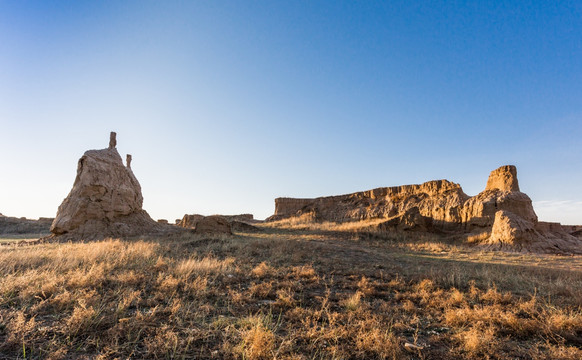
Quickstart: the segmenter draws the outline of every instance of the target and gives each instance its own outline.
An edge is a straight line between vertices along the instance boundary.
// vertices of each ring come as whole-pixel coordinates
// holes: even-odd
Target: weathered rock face
[[[530,198],[519,190],[516,166],[506,165],[491,172],[484,191],[473,197],[467,196],[459,185],[446,180],[429,181],[420,185],[409,185],[376,189],[344,195],[307,199],[279,198],[275,200],[275,214],[266,221],[275,221],[290,217],[300,217],[317,221],[345,222],[377,218],[387,220],[376,225],[378,230],[423,231],[446,233],[492,233],[486,243],[507,247],[520,248],[524,246],[551,251],[557,249],[571,249],[582,248],[582,243],[576,243],[575,238],[581,231],[578,227],[565,228],[558,224],[554,226],[539,224]],[[552,238],[551,246],[543,243],[543,239]]]
[[[203,215],[195,214],[190,215],[186,214],[185,214],[183,218],[178,223],[177,221],[177,225],[181,227],[194,229],[196,226],[199,220],[203,219],[204,217]]]
[[[426,232],[431,230],[433,221],[432,218],[423,216],[418,207],[414,207],[405,211],[404,214],[396,216],[388,220],[381,223],[376,226],[377,230],[392,231],[419,231]]]
[[[153,231],[159,226],[142,208],[143,199],[140,184],[129,167],[124,166],[122,159],[116,149],[116,140],[115,133],[111,133],[109,148],[100,150],[89,150],[78,160],[77,175],[72,189],[58,209],[57,215],[51,226],[51,232],[56,235],[68,234],[76,237],[89,239],[110,236],[127,236],[138,235]]]
[[[476,227],[487,227],[492,226],[495,220],[496,214],[499,210],[506,210],[536,225],[538,220],[533,207],[531,199],[525,194],[520,192],[517,177],[517,171],[514,165],[507,165],[499,168],[491,172],[487,182],[486,189],[478,195],[467,200],[464,205],[462,211],[462,219],[465,229],[471,230]]]
[[[49,233],[50,227],[53,220],[52,218],[42,218],[42,217],[37,220],[22,218],[10,217],[4,216],[0,213],[0,234],[24,234],[45,235]]]
[[[235,215],[220,215],[224,217],[229,221],[231,222],[233,221],[248,222],[250,223],[258,221],[254,219],[254,215],[252,214],[239,214]]]
[[[534,242],[539,239],[539,235],[535,229],[535,225],[530,221],[526,220],[519,216],[507,210],[501,210],[496,212],[490,238],[486,241],[490,244],[508,245],[521,247]]]
[[[195,233],[202,234],[225,234],[229,235],[232,234],[232,230],[231,223],[226,219],[222,216],[218,215],[213,215],[201,218],[196,225]]]
[[[435,229],[455,231],[461,229],[492,226],[495,218],[495,213],[500,210],[508,210],[534,223],[538,222],[531,201],[527,195],[519,192],[515,166],[504,166],[491,172],[486,190],[474,197],[467,196],[458,184],[445,180],[430,181],[419,185],[407,185],[395,187],[381,188],[345,195],[306,199],[280,198],[275,200],[275,214],[267,220],[271,221],[311,213],[316,220],[341,222],[377,218],[391,218],[401,216],[411,209],[417,207],[420,214],[426,218],[430,218]]]
[[[223,216],[219,215],[206,216],[195,214],[190,215],[186,214],[183,218],[178,224],[178,226],[186,228],[193,229],[195,233],[206,234],[232,234],[232,226],[230,221]]]
[[[539,222],[536,224],[506,210],[500,210],[496,214],[490,238],[485,241],[491,246],[498,249],[506,249],[531,252],[546,252],[567,254],[570,253],[582,253],[581,241],[577,238],[567,233],[563,227],[558,223]]]
[[[206,216],[195,214],[190,215],[186,214],[177,224],[178,226],[193,229],[195,233],[199,233],[206,234],[210,233],[219,234],[232,234],[232,230],[248,232],[257,232],[261,230],[247,222],[256,222],[254,219],[252,214],[230,215],[218,215]]]
[[[484,190],[495,190],[495,189],[503,191],[520,191],[518,183],[516,166],[511,165],[507,165],[499,168],[491,172],[487,182],[486,189]]]
[[[442,228],[458,227],[461,221],[461,212],[463,204],[469,197],[464,193],[459,185],[445,180],[428,181],[420,185],[410,185],[381,188],[351,194],[311,199],[301,199],[279,198],[275,200],[276,208],[275,215],[266,220],[270,221],[312,213],[316,220],[341,222],[377,218],[389,218],[401,215],[412,208],[417,207],[421,215],[432,219],[434,226]]]
[[[461,212],[462,216],[462,221],[466,229],[471,229],[474,227],[483,227],[492,226],[494,222],[496,212],[500,210],[507,210],[535,224],[537,221],[537,216],[534,211],[531,199],[525,194],[518,191],[511,192],[494,189],[495,190],[486,190],[475,196],[467,200],[464,204]]]
[[[298,212],[304,207],[309,205],[313,203],[315,199],[305,199],[287,198],[281,197],[283,198],[275,198],[275,211],[274,216],[286,217],[295,215]]]

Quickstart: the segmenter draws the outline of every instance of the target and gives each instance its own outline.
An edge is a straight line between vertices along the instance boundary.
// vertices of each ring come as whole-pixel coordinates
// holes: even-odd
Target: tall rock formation
[[[128,155],[128,166],[124,166],[122,159],[116,148],[116,133],[111,132],[109,147],[101,150],[90,150],[85,152],[78,162],[77,175],[72,189],[58,209],[57,215],[51,226],[51,232],[56,235],[68,234],[70,237],[88,239],[107,237],[131,236],[144,234],[160,229],[161,225],[157,224],[142,208],[143,198],[140,185],[129,166],[131,157]]]
[[[520,191],[517,176],[517,168],[513,165],[506,165],[498,168],[490,173],[485,190],[493,190],[497,189],[503,191]]]
[[[526,220],[531,222],[535,225],[538,221],[537,216],[534,211],[531,199],[525,194],[520,191],[517,178],[517,171],[515,166],[511,165],[506,165],[492,171],[489,176],[485,190],[477,195],[468,199],[464,204],[461,212],[463,225],[466,230],[472,230],[479,227],[488,227],[492,226],[495,220],[496,212],[500,210],[506,210]]]

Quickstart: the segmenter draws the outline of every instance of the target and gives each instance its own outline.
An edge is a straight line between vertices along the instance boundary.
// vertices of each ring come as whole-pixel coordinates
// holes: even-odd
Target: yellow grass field
[[[185,234],[163,238],[117,239],[83,243],[52,243],[18,246],[14,243],[0,246],[0,359],[400,359],[582,359],[582,257],[494,252],[422,235],[364,236],[350,227],[327,224],[312,226],[282,222],[260,225],[262,232],[213,237]]]

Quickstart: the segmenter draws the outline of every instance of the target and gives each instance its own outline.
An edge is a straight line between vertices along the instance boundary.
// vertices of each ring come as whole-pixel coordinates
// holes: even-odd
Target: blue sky
[[[580,2],[505,1],[474,4],[457,1],[410,2],[302,1],[282,2],[266,1],[120,2],[0,1],[0,116],[1,142],[0,213],[13,216],[53,216],[74,182],[77,160],[85,150],[106,147],[110,130],[118,131],[118,151],[133,154],[133,170],[143,186],[144,208],[155,218],[176,219],[187,213],[253,213],[258,219],[272,214],[277,196],[312,197],[446,178],[459,183],[470,196],[482,191],[490,171],[504,164],[516,164],[522,190],[530,196],[541,220],[582,224],[582,7]]]

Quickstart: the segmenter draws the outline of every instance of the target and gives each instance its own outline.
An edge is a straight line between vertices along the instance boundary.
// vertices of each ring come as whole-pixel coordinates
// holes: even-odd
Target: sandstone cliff
[[[375,189],[351,194],[310,199],[279,198],[275,200],[275,214],[266,220],[273,221],[299,216],[317,221],[345,222],[372,219],[388,219],[375,226],[381,231],[426,231],[444,234],[475,233],[490,233],[486,242],[489,246],[498,243],[499,247],[519,249],[531,248],[542,251],[581,251],[582,245],[575,236],[581,231],[573,226],[570,232],[559,224],[550,229],[546,223],[539,223],[530,198],[520,191],[516,167],[508,164],[490,172],[485,190],[477,195],[470,197],[464,193],[460,185],[446,180],[438,180],[426,182],[420,185],[408,185]]]
[[[150,218],[146,211],[142,209],[143,198],[140,185],[130,167],[131,156],[127,156],[128,166],[124,166],[122,159],[116,149],[116,138],[115,133],[111,133],[109,148],[99,150],[89,150],[78,160],[77,175],[72,189],[58,209],[57,215],[51,226],[51,232],[56,235],[65,235],[75,238],[90,239],[106,237],[133,236],[160,230],[163,225],[158,224]]]
[[[279,198],[275,200],[276,207],[274,215],[266,220],[271,221],[311,213],[316,220],[340,222],[378,218],[389,218],[401,215],[416,206],[422,216],[431,218],[434,226],[446,229],[458,226],[461,220],[461,210],[464,203],[469,197],[464,193],[459,185],[446,180],[428,181],[420,185],[409,185],[380,188],[351,194],[310,199]]]

